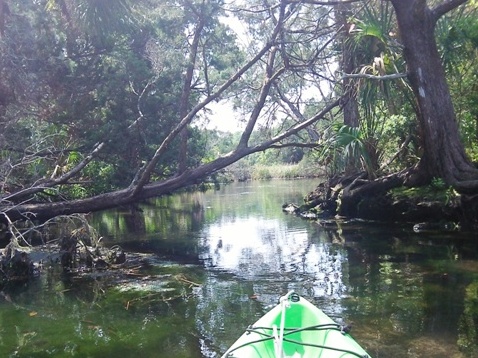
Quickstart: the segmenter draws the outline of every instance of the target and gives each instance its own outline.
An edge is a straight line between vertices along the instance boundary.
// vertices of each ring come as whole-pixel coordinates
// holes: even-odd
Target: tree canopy
[[[366,171],[368,180],[391,173],[401,173],[401,184],[417,185],[438,177],[465,193],[476,192],[478,174],[474,167],[478,130],[476,88],[478,69],[476,58],[478,29],[475,3],[457,0],[439,2],[411,0],[403,1],[251,1],[195,0],[153,1],[41,0],[33,2],[1,1],[0,6],[0,127],[0,209],[6,219],[47,219],[58,215],[94,211],[132,203],[206,180],[209,176],[251,154],[267,150],[296,147],[309,148],[318,166],[332,166],[334,172]],[[229,102],[241,118],[235,140],[224,152],[210,150],[211,131],[206,128],[212,116],[211,104]],[[236,120],[223,116],[220,121]]]

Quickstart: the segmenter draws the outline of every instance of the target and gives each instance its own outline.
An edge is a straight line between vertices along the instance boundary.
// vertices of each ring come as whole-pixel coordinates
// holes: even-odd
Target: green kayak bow
[[[253,325],[247,328],[245,332],[225,353],[221,358],[346,358],[371,358],[368,354],[350,335],[347,328],[336,323],[321,310],[305,299],[294,292],[290,292],[279,299],[279,304],[268,312]]]

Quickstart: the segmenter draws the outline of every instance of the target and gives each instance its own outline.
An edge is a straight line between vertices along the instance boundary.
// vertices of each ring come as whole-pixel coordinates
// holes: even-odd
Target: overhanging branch
[[[316,5],[331,6],[347,4],[361,2],[363,2],[363,0],[353,0],[333,1],[324,1],[304,0],[288,0],[287,3],[292,4],[297,4],[302,3]]]
[[[23,190],[21,190],[12,194],[1,198],[2,200],[9,201],[14,201],[39,192],[43,191],[48,188],[67,183],[70,179],[74,177],[82,171],[99,153],[102,149],[106,143],[98,143],[90,154],[88,155],[79,163],[73,168],[67,172],[60,176],[47,181],[41,181],[39,184]]]
[[[387,75],[383,75],[379,76],[367,74],[350,74],[344,73],[342,77],[343,78],[350,78],[359,79],[363,78],[375,80],[391,80],[403,78],[407,77],[408,73],[399,73]]]
[[[315,148],[319,146],[319,144],[315,143],[305,143],[293,142],[289,142],[287,143],[274,144],[269,147],[269,148],[274,149],[278,149],[291,147],[306,148]]]
[[[314,116],[305,121],[298,124],[283,133],[276,136],[267,141],[260,144],[254,147],[254,152],[261,151],[269,148],[273,145],[280,142],[284,139],[289,137],[297,133],[301,130],[307,127],[320,120],[333,109],[341,104],[343,98],[337,98],[318,113]]]
[[[171,131],[158,148],[153,156],[145,166],[138,171],[129,188],[128,195],[135,196],[139,194],[145,185],[149,182],[151,175],[162,156],[166,151],[169,145],[176,137],[193,119],[200,110],[204,108],[210,103],[218,98],[255,64],[271,49],[279,32],[279,25],[277,25],[272,33],[268,42],[264,44],[263,48],[249,61],[245,64],[232,76],[213,94],[209,96],[192,108],[186,116],[182,118],[175,128]]]
[[[467,2],[469,0],[446,0],[432,8],[431,11],[436,22],[442,16],[447,13],[453,10],[463,4]]]

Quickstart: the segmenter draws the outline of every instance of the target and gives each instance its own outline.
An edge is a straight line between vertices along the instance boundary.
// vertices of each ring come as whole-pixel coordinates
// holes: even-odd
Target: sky
[[[231,102],[223,101],[219,103],[213,102],[206,107],[213,112],[208,117],[209,121],[205,128],[214,129],[225,132],[234,132],[242,130],[244,127],[240,122],[240,115],[234,112]],[[220,21],[227,25],[236,33],[238,45],[246,48],[251,40],[247,34],[247,30],[243,23],[237,18],[233,16],[229,16],[227,17],[221,17]]]
[[[225,132],[236,132],[244,129],[244,119],[243,114],[234,112],[232,103],[225,101],[211,103],[206,107],[213,113],[208,113],[206,128],[209,129],[214,129]],[[236,33],[238,45],[246,49],[252,39],[247,32],[246,26],[235,16],[229,16],[227,17],[221,17],[220,21],[227,25]],[[319,98],[323,96],[318,89],[311,87],[304,94],[304,99],[311,98]],[[328,83],[322,90],[325,94],[330,90],[330,84]],[[334,71],[333,67],[330,71]]]
[[[240,122],[240,115],[234,112],[233,108],[231,103],[226,102],[222,102],[218,103],[214,102],[208,105],[208,109],[213,112],[208,116],[209,122],[205,127],[209,129],[214,129],[225,132],[233,132],[240,131],[243,127]]]

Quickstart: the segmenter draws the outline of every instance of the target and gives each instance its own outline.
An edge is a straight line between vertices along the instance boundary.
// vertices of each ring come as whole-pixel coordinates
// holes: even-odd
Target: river
[[[310,180],[235,183],[216,190],[176,194],[150,201],[136,210],[114,210],[89,216],[91,224],[103,237],[103,245],[117,245],[128,251],[140,253],[147,264],[140,272],[134,271],[114,289],[107,285],[102,270],[78,276],[62,274],[52,267],[45,267],[39,278],[25,285],[3,289],[0,299],[0,357],[161,357],[180,358],[219,357],[247,326],[262,316],[281,295],[293,290],[307,298],[335,319],[353,326],[351,334],[373,357],[478,357],[478,241],[475,233],[442,232],[414,233],[412,224],[386,225],[376,223],[337,221],[308,221],[282,212],[281,205],[287,202],[301,203],[303,195],[312,190],[317,183]]]

